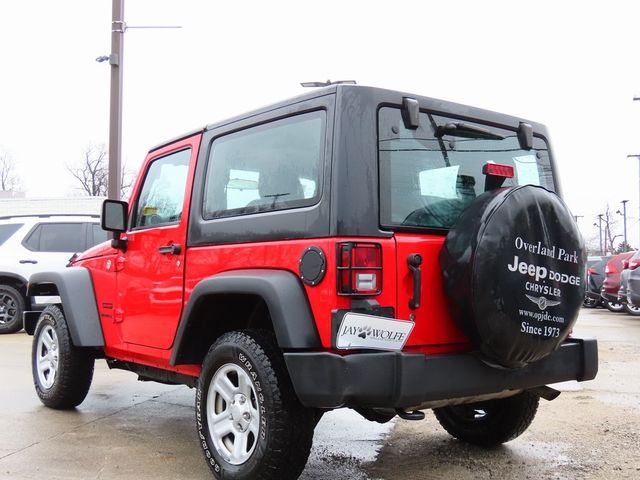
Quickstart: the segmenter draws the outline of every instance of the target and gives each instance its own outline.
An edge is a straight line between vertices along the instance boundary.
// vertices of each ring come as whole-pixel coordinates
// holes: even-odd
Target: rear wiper
[[[436,127],[435,137],[440,138],[446,135],[457,137],[480,139],[502,140],[507,137],[494,133],[489,130],[460,122],[451,122],[444,125],[440,125]]]

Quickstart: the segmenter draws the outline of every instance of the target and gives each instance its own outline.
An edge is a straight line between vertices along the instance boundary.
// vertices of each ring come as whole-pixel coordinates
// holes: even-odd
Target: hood
[[[106,241],[88,249],[83,252],[74,255],[70,261],[70,265],[80,261],[98,257],[113,255],[118,251],[111,246],[111,240]]]

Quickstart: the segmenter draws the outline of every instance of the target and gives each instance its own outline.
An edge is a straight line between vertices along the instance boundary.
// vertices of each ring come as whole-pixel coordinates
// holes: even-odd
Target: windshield
[[[540,185],[554,191],[554,186],[547,145],[543,139],[534,136],[533,149],[525,150],[520,147],[516,131],[503,129],[467,121],[453,125],[454,119],[420,112],[419,129],[407,129],[404,125],[401,108],[384,107],[379,110],[379,132],[380,190],[381,224],[387,226],[449,228],[455,223],[464,208],[485,191],[485,177],[482,172],[483,165],[493,163],[514,166],[515,178],[507,179],[502,186],[511,186],[529,184]]]

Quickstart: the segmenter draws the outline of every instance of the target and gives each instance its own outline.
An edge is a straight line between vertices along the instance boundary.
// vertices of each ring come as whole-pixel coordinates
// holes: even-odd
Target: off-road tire
[[[616,303],[609,301],[605,301],[604,303],[606,308],[610,311],[616,313],[624,311],[624,304],[620,303]]]
[[[296,396],[287,372],[283,356],[271,332],[255,330],[229,332],[220,337],[211,347],[205,358],[196,391],[196,424],[200,443],[207,462],[216,478],[228,480],[292,480],[298,478],[305,466],[311,448],[316,417],[315,410],[303,407]],[[243,390],[251,390],[239,400],[252,408],[246,418],[248,422],[257,422],[259,428],[255,435],[249,423],[243,430],[232,430],[235,426],[236,404],[222,399],[224,397],[237,399]],[[248,440],[240,458],[233,458],[225,449],[245,434]],[[231,381],[232,389],[223,395],[216,388],[221,379]],[[209,425],[210,420],[221,427],[218,434],[213,434]],[[230,425],[226,425],[224,418],[229,418]],[[209,394],[212,398],[209,404]]]
[[[464,442],[486,447],[496,446],[514,439],[523,433],[531,423],[536,414],[539,401],[539,397],[528,392],[524,392],[511,397],[472,404],[439,408],[434,409],[435,416],[444,429],[452,436]],[[478,412],[484,412],[484,416],[480,416]]]
[[[57,306],[51,305],[46,307],[40,316],[34,334],[32,350],[32,371],[36,393],[45,406],[55,409],[71,409],[82,403],[88,393],[93,377],[95,359],[91,352],[75,347],[72,343],[68,328],[62,310]]]
[[[624,306],[624,310],[629,314],[633,316],[640,316],[640,307],[635,306],[628,303],[627,302]]]
[[[13,287],[8,285],[0,285],[0,334],[7,334],[17,332],[23,328],[22,318],[25,307],[25,300],[21,293]]]

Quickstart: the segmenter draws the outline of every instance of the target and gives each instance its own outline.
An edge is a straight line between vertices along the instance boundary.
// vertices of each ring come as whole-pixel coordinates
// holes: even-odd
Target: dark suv
[[[413,421],[424,418],[422,410],[433,409],[444,429],[461,440],[490,447],[518,437],[534,419],[540,397],[551,400],[560,393],[547,386],[558,381],[594,379],[597,371],[597,342],[569,336],[584,297],[585,254],[580,233],[560,197],[546,130],[542,125],[487,111],[419,96],[368,87],[336,85],[197,130],[150,150],[129,203],[105,201],[102,226],[115,234],[112,241],[81,254],[67,270],[33,275],[29,285],[30,295],[60,295],[61,304],[48,306],[41,315],[25,314],[25,329],[34,335],[33,372],[38,397],[51,408],[71,408],[81,403],[89,391],[95,358],[105,358],[110,367],[134,371],[141,379],[194,386],[198,441],[215,477],[231,479],[297,479],[307,460],[317,419],[327,410],[350,406],[372,421],[387,422],[396,416]]]

